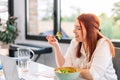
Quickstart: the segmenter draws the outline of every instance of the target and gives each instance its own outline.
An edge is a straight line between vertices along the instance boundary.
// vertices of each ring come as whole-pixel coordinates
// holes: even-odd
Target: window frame
[[[54,36],[59,30],[60,33],[61,29],[60,26],[61,28],[61,21],[60,17],[61,19],[60,8],[60,0],[54,0],[53,7],[54,5],[53,14],[54,20],[53,18],[54,25],[53,23],[54,28],[53,32]],[[27,19],[29,18],[28,11],[28,0],[25,0],[25,38],[28,40],[34,40],[47,41],[45,36],[41,36],[31,35],[27,34],[27,29],[29,20]],[[62,39],[60,40],[58,39],[59,42],[64,43],[70,43],[71,39]]]
[[[62,0],[54,0],[53,6],[54,6],[53,12],[54,20],[53,19],[54,25],[54,30],[53,31],[55,32],[53,32],[55,36],[55,33],[57,33],[57,31],[61,31],[61,11],[60,13],[61,9],[60,11],[61,7],[61,2],[60,1]],[[28,16],[27,5],[28,4],[27,1],[29,0],[25,0],[25,38],[28,40],[34,40],[38,41],[36,40],[41,41],[47,41],[45,36],[42,36],[30,35],[27,34],[28,20],[29,14]],[[70,43],[71,39],[62,39],[60,40],[58,39],[59,42],[64,43]],[[120,41],[112,41],[115,46],[117,45],[115,44],[120,44]],[[120,47],[120,46],[119,45],[119,47]]]
[[[8,4],[7,2],[8,6],[8,20],[10,16],[14,16],[14,0],[8,0]]]
[[[12,16],[14,16],[14,0],[8,0],[8,9],[9,17]]]

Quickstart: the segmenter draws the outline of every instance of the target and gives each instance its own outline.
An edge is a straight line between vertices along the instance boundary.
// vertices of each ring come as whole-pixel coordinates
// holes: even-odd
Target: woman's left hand
[[[82,77],[88,80],[93,80],[93,79],[89,71],[89,69],[80,69],[80,73],[81,77]]]

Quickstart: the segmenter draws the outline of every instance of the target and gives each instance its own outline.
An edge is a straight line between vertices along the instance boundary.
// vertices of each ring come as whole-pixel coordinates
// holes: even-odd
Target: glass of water
[[[25,48],[18,48],[18,65],[19,69],[23,72],[28,72],[29,68],[29,65],[32,58],[33,60],[34,54],[34,53],[31,49]],[[32,56],[31,58],[31,54],[32,52]]]

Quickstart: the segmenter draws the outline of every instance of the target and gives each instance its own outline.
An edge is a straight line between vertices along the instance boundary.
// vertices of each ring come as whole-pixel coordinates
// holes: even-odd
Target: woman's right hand
[[[47,41],[48,39],[48,43],[55,47],[58,46],[58,42],[56,38],[54,38],[56,37],[52,35],[47,35],[49,36],[46,36]]]

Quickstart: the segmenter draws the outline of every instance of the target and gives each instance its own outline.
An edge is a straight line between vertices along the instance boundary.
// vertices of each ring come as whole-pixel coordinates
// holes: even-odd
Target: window
[[[26,10],[25,9],[26,19],[26,39],[41,40],[46,40],[45,38],[47,34],[55,35],[59,30],[63,35],[63,36],[61,40],[58,41],[63,42],[70,42],[71,38],[75,37],[74,36],[73,31],[74,26],[75,18],[82,13],[93,13],[100,17],[101,23],[101,27],[102,33],[108,37],[108,38],[113,39],[120,39],[120,35],[119,37],[120,31],[120,1],[118,0],[110,0],[112,1],[106,0],[95,0],[87,1],[87,2],[83,0],[25,0]]]
[[[29,23],[27,24],[26,25],[26,38],[29,39],[38,39],[45,40],[45,36],[49,34],[53,35],[54,24],[52,23],[54,23],[53,16],[53,5],[54,3],[53,2],[55,1],[51,0],[25,0],[26,8],[26,23]]]
[[[0,0],[0,18],[1,22],[3,22],[9,18],[9,16],[13,16],[13,0]]]
[[[26,28],[26,39],[41,40],[46,40],[46,35],[51,34],[51,35],[55,35],[58,31],[61,31],[60,26],[60,5],[58,5],[58,0],[25,0],[25,4],[26,6],[25,10],[26,18],[25,17],[26,21],[25,19],[26,23],[25,21],[26,25],[25,24]],[[66,35],[64,36],[62,37],[67,37],[66,33],[62,30],[62,32]],[[60,40],[63,41],[65,40]]]

